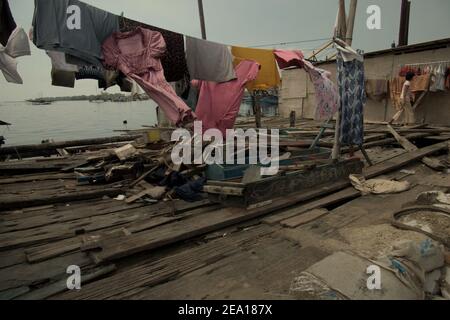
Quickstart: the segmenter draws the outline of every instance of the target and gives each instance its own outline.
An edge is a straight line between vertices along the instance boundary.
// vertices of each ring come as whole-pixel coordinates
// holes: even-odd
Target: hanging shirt
[[[366,93],[367,96],[371,99],[379,102],[387,98],[388,88],[388,81],[384,79],[366,79],[365,87]]]
[[[105,60],[105,67],[117,69],[136,82],[162,109],[169,120],[174,124],[181,125],[185,122],[190,122],[195,118],[195,114],[191,110],[177,95],[174,90],[166,80],[164,76],[164,72],[160,58],[166,53],[166,45],[162,33],[139,27],[133,31],[113,33],[103,44],[103,53]]]
[[[313,66],[309,61],[303,60],[304,69],[308,73],[313,84],[315,89],[316,105],[316,109],[315,120],[323,120],[328,119],[333,116],[337,112],[339,105],[339,97],[337,89],[335,85],[331,79],[331,73],[325,70]]]
[[[280,69],[285,69],[291,67],[297,67],[301,68],[303,65],[304,56],[302,52],[298,50],[274,50],[274,54],[277,62]]]
[[[192,81],[192,85],[198,88],[199,92],[199,97],[196,112],[198,119],[203,122],[203,131],[210,129],[215,128],[220,130],[225,137],[226,129],[230,129],[234,127],[235,121],[240,109],[241,104],[245,89],[246,84],[256,79],[258,75],[260,66],[257,62],[249,60],[244,60],[236,66],[235,71],[237,79],[222,83],[209,82],[196,80]]]
[[[166,50],[161,59],[162,66],[164,70],[164,76],[168,82],[175,82],[184,78],[188,73],[184,42],[184,35],[170,31],[149,25],[122,17],[120,17],[119,20],[120,32],[126,32],[133,31],[139,27],[161,33],[166,45]]]
[[[227,46],[220,44],[200,39],[190,37],[186,37],[186,56],[188,68],[191,79],[202,80],[217,82],[224,82],[232,80],[236,78],[233,66],[233,58]]]
[[[274,55],[272,50],[257,49],[238,47],[232,47],[232,53],[235,58],[234,65],[236,66],[244,60],[252,60],[257,62],[261,67],[260,71],[257,78],[247,84],[247,88],[249,91],[260,90],[266,90],[280,86],[280,77]]]
[[[338,88],[340,99],[340,143],[343,145],[362,145],[364,138],[364,115],[363,111],[366,100],[365,85],[364,64],[362,60],[362,54],[360,59],[345,61],[340,51],[338,49],[337,60]]]
[[[0,43],[1,45],[6,46],[11,34],[16,28],[17,26],[11,13],[9,5],[8,0],[0,0]]]
[[[118,16],[113,14],[99,9],[76,0],[35,0],[35,7],[33,21],[33,41],[38,48],[49,50],[61,51],[77,57],[95,65],[101,65],[102,53],[101,46],[104,40],[114,32],[119,31],[119,23]]]
[[[6,80],[11,83],[22,84],[23,82],[17,70],[17,63],[16,58],[27,55],[31,55],[28,36],[22,28],[16,28],[10,35],[5,48],[1,43],[0,46],[0,69],[4,75]]]
[[[50,57],[52,65],[53,68],[57,70],[72,72],[77,72],[79,68],[77,65],[67,63],[65,54],[63,52],[53,51],[48,51],[46,52],[49,57]]]
[[[436,89],[440,91],[444,91],[445,90],[446,74],[446,68],[444,64],[439,64],[436,70]]]

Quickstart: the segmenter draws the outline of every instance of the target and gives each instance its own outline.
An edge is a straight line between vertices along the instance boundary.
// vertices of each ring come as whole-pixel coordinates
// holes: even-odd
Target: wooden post
[[[290,126],[291,128],[295,128],[296,124],[296,111],[291,111],[290,116]]]
[[[203,4],[203,0],[198,0],[199,13],[201,29],[202,37],[202,39],[206,40],[207,39],[206,34],[205,20],[204,13]]]
[[[411,4],[409,0],[402,0],[401,9],[400,25],[398,46],[405,46],[408,44],[409,28],[409,20],[410,6]]]
[[[340,107],[336,115],[335,134],[334,141],[334,145],[332,151],[332,159],[334,160],[338,160],[340,155],[341,148],[340,143]]]
[[[338,18],[337,33],[337,37],[341,39],[345,39],[347,31],[346,21],[346,17],[345,0],[339,0],[339,11]]]
[[[260,99],[261,101],[261,96],[258,91],[256,91],[254,92],[255,96],[255,116],[256,126],[257,128],[261,128],[261,106]]]
[[[349,12],[348,19],[347,23],[346,38],[345,40],[347,44],[351,46],[352,44],[354,29],[355,18],[356,14],[357,4],[357,0],[351,0]]]

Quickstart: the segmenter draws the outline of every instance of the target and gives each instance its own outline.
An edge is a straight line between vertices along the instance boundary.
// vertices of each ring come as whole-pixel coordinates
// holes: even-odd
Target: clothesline
[[[401,64],[401,66],[417,66],[426,65],[443,64],[450,64],[450,60],[446,60],[448,61],[441,61],[427,62],[421,63],[405,64]]]

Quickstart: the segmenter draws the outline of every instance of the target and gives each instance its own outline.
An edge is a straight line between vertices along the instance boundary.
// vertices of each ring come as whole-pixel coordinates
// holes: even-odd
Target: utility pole
[[[408,0],[402,0],[401,9],[400,25],[399,36],[398,46],[403,46],[408,45],[409,32],[409,28],[410,12],[411,2]]]
[[[199,13],[201,29],[202,37],[202,39],[206,40],[206,31],[205,22],[203,6],[203,0],[198,0]]]
[[[354,30],[354,26],[356,14],[357,4],[357,0],[351,0],[350,5],[348,18],[347,23],[346,37],[345,41],[350,47],[352,44]]]

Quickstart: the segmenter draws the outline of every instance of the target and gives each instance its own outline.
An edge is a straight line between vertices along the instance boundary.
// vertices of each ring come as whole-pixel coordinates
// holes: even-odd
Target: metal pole
[[[202,39],[206,40],[206,31],[205,22],[204,13],[203,4],[203,0],[198,0],[199,13],[201,29],[202,37]]]

